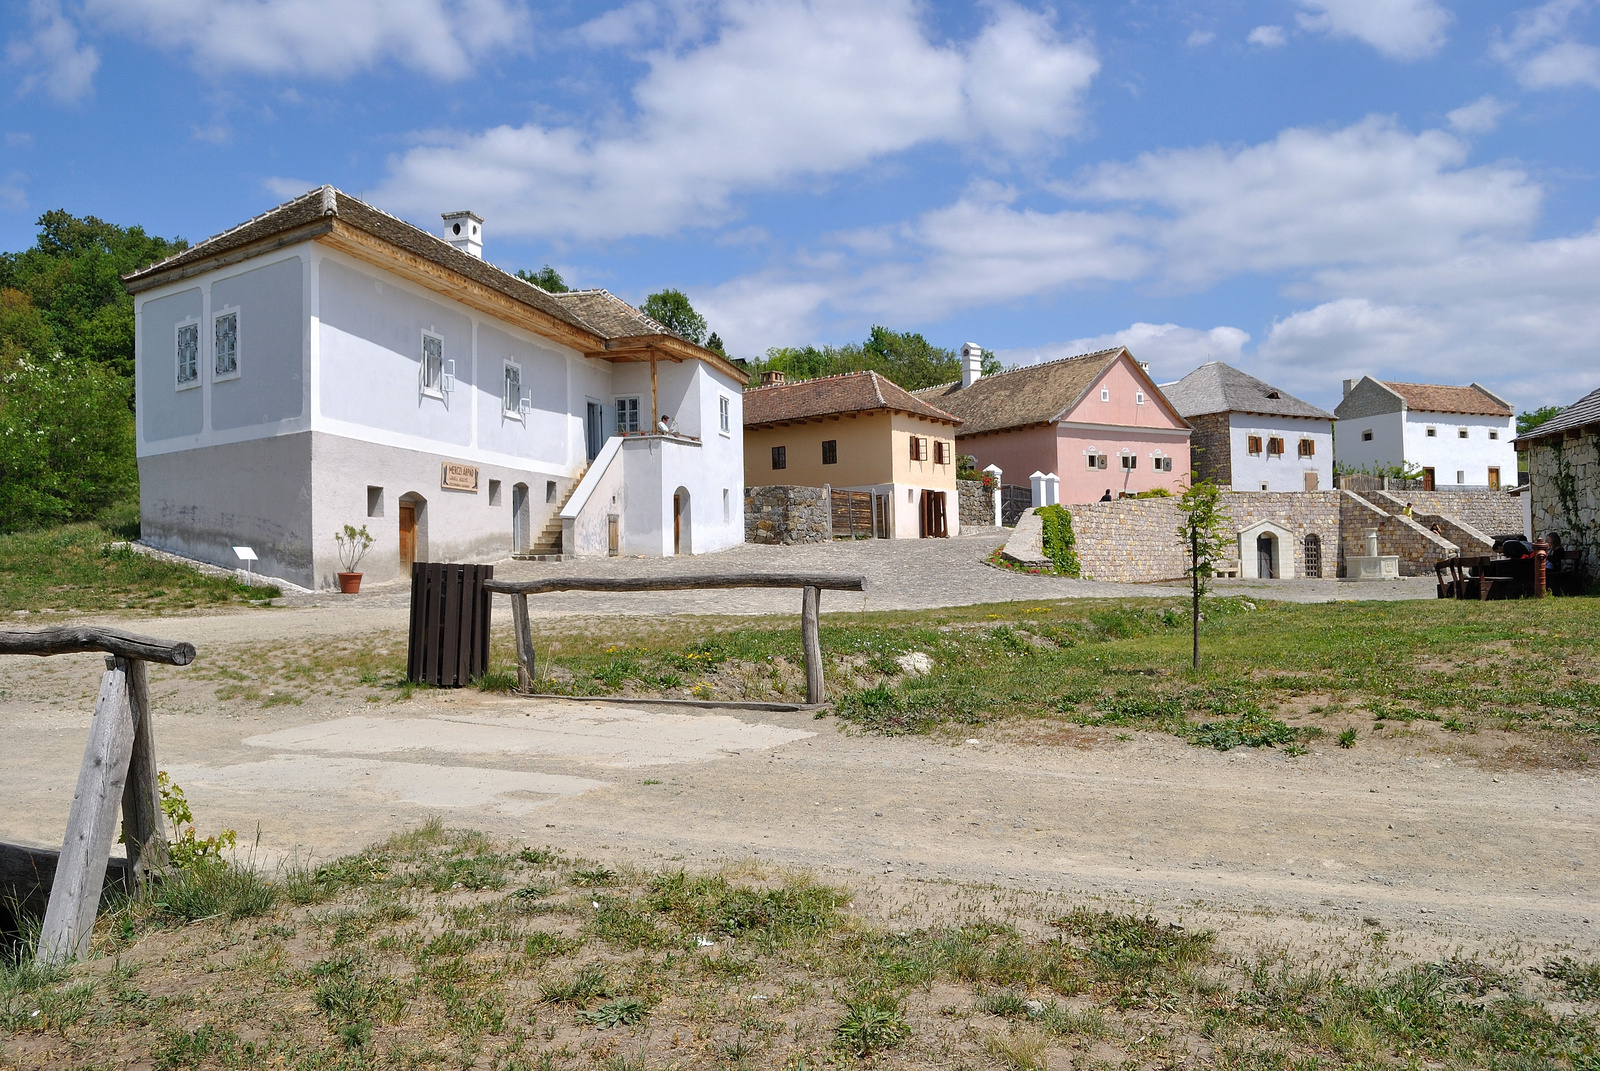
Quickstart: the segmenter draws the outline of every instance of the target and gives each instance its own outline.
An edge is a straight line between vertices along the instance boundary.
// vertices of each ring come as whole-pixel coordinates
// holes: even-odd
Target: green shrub
[[[1062,506],[1058,504],[1038,508],[1034,511],[1041,517],[1043,553],[1053,562],[1057,575],[1076,577],[1080,576],[1080,563],[1075,547],[1075,540],[1070,513]]]
[[[835,1036],[837,1045],[862,1059],[880,1050],[896,1046],[909,1037],[911,1030],[904,1018],[903,1002],[893,992],[877,992],[845,1000],[846,1011],[835,1028]]]

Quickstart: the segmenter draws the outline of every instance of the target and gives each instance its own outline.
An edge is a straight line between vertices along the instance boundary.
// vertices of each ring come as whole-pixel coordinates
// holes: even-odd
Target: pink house
[[[998,465],[1005,485],[1027,486],[1033,472],[1058,475],[1060,502],[1081,503],[1159,488],[1181,493],[1190,473],[1190,428],[1127,349],[1122,347],[985,376],[980,373],[981,349],[973,344],[963,347],[963,381],[917,391],[917,396],[961,419],[956,451],[976,457],[979,468]]]

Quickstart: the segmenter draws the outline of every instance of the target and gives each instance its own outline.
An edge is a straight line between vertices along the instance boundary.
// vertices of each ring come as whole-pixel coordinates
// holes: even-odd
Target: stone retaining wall
[[[1392,490],[1385,491],[1359,492],[1374,505],[1388,512],[1399,513],[1408,501],[1413,504],[1413,516],[1427,515],[1431,518],[1443,517],[1490,537],[1507,534],[1520,533],[1524,524],[1519,501],[1504,491],[1475,490],[1451,491]]]
[[[1401,576],[1432,576],[1435,562],[1458,555],[1459,549],[1455,543],[1432,532],[1414,520],[1383,510],[1367,499],[1350,491],[1340,491],[1340,575],[1344,574],[1344,563],[1347,558],[1366,555],[1365,535],[1368,530],[1378,529],[1379,555],[1398,555]]]
[[[1585,566],[1590,575],[1595,575],[1600,545],[1600,436],[1591,429],[1584,429],[1578,437],[1559,440],[1559,453],[1554,439],[1537,440],[1529,444],[1528,458],[1531,483],[1533,536],[1542,536],[1552,531],[1560,533],[1565,546],[1571,550],[1583,546],[1587,550]],[[1562,462],[1572,481],[1572,502],[1561,502]]]
[[[791,485],[745,487],[745,542],[771,544],[826,543],[832,538],[828,496],[823,488]]]
[[[961,527],[974,526],[990,527],[998,525],[998,520],[994,516],[993,493],[984,489],[982,480],[961,480],[957,479],[958,516]]]
[[[1104,581],[1133,582],[1168,580],[1183,577],[1186,566],[1184,547],[1177,535],[1180,519],[1175,498],[1153,498],[1064,505],[1071,515],[1082,577]]]

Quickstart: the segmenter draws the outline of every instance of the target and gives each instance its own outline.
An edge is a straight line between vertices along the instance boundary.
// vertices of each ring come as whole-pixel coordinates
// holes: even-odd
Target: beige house
[[[743,396],[745,481],[748,486],[775,485],[822,486],[858,494],[849,499],[870,510],[872,531],[880,538],[917,538],[949,535],[957,531],[955,433],[959,419],[917,398],[875,372],[868,371],[792,383],[780,382],[746,391]]]

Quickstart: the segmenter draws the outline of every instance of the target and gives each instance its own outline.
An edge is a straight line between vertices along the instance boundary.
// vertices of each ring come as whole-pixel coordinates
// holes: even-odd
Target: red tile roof
[[[865,371],[746,390],[743,396],[744,426],[752,427],[810,419],[829,415],[884,410],[906,413],[954,426],[962,423],[958,418],[919,399],[876,372]]]
[[[1514,410],[1476,383],[1468,386],[1456,386],[1378,381],[1400,395],[1409,409],[1442,413],[1510,417]]]

